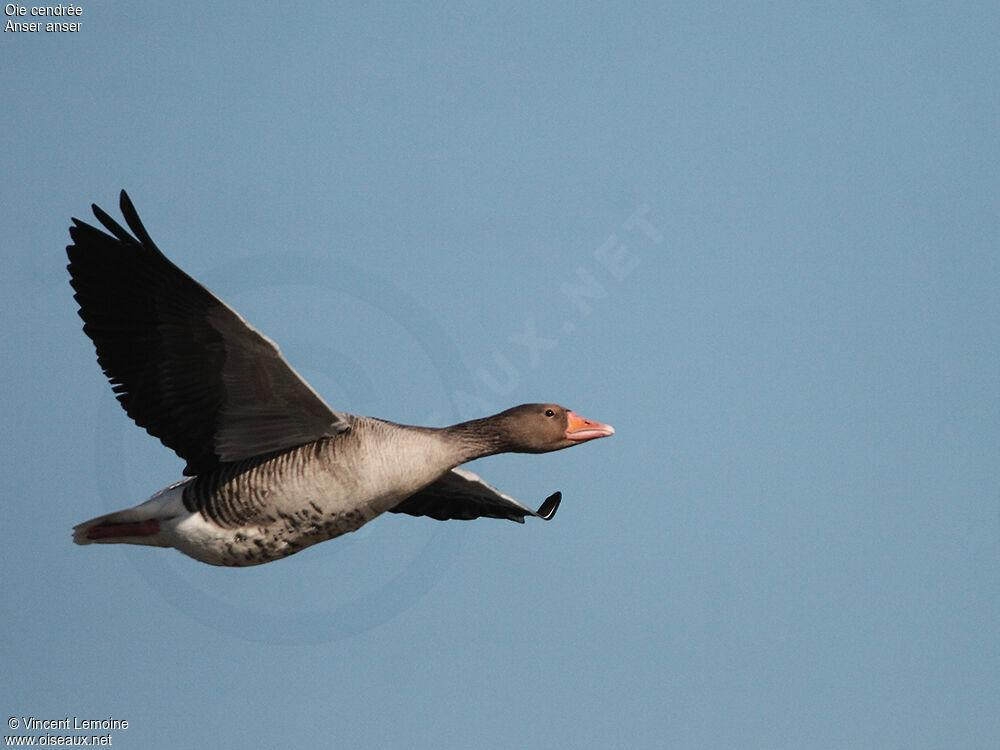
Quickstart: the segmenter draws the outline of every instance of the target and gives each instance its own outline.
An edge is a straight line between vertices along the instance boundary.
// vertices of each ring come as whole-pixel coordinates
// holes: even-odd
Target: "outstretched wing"
[[[415,516],[426,516],[439,520],[469,520],[481,517],[501,518],[523,523],[526,515],[548,520],[553,517],[561,501],[561,493],[557,492],[549,496],[537,511],[533,510],[488,484],[473,472],[457,468],[448,472],[432,484],[411,496],[390,510],[395,513],[404,513]]]
[[[109,234],[74,218],[70,231],[73,244],[67,247],[71,280],[86,334],[93,340],[100,364],[128,415],[187,462],[184,474],[200,474],[222,462],[235,461],[299,445],[342,432],[350,427],[346,415],[332,410],[290,366],[272,341],[253,328],[225,303],[167,259],[151,240],[124,190],[119,204],[132,235],[94,204],[94,214]]]

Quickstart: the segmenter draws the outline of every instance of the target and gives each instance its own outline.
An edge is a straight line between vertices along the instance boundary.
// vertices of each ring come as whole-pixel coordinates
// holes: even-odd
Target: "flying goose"
[[[166,258],[149,237],[126,193],[121,191],[120,207],[131,234],[94,204],[93,212],[107,233],[73,217],[68,269],[85,332],[95,344],[98,361],[128,415],[186,462],[183,479],[132,508],[94,518],[73,528],[76,544],[123,543],[174,548],[196,560],[213,565],[250,566],[281,559],[307,547],[354,530],[386,511],[440,519],[504,518],[523,523],[525,516],[552,519],[562,496],[556,491],[534,511],[458,466],[473,459],[502,452],[543,453],[614,434],[611,426],[585,419],[557,404],[524,404],[495,415],[442,428],[411,426],[335,411],[286,362],[275,343],[248,324],[232,308]]]

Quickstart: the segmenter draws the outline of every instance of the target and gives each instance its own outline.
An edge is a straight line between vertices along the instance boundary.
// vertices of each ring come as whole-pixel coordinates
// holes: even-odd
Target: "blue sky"
[[[125,719],[114,746],[533,747],[987,748],[1000,745],[1000,471],[998,108],[998,14],[994,5],[897,2],[830,4],[434,4],[85,3],[80,33],[0,35],[2,256],[4,496],[1,708],[11,717]],[[89,220],[92,201],[116,216],[118,190],[127,189],[159,247],[271,337],[335,409],[438,426],[527,401],[553,400],[617,428],[615,437],[547,456],[498,456],[473,465],[490,482],[530,504],[560,489],[565,501],[552,523],[451,522],[391,516],[281,562],[249,570],[211,569],[169,550],[71,545],[74,523],[139,502],[180,476],[182,461],[131,424],[113,399],[78,320],[64,265],[70,215]]]

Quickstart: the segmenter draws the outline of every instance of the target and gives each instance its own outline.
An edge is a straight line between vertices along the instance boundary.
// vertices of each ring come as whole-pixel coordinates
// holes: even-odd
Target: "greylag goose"
[[[544,453],[614,434],[611,426],[585,419],[557,404],[524,404],[495,415],[442,428],[410,426],[335,411],[290,367],[276,346],[215,295],[167,259],[150,239],[125,191],[121,192],[120,207],[131,234],[95,205],[91,208],[107,232],[73,218],[68,268],[85,331],[95,345],[98,361],[128,415],[186,462],[183,479],[132,508],[94,518],[73,528],[76,544],[119,543],[172,547],[196,560],[213,565],[250,566],[281,559],[307,547],[354,530],[386,511],[440,519],[504,518],[523,523],[525,516],[552,519],[562,496],[556,491],[535,511],[458,466],[475,458],[503,452]]]

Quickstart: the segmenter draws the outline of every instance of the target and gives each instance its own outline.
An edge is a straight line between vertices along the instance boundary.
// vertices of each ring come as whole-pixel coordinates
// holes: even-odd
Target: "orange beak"
[[[565,435],[567,439],[581,442],[597,438],[605,437],[614,434],[614,428],[608,425],[582,418],[573,411],[567,411],[568,425]]]

